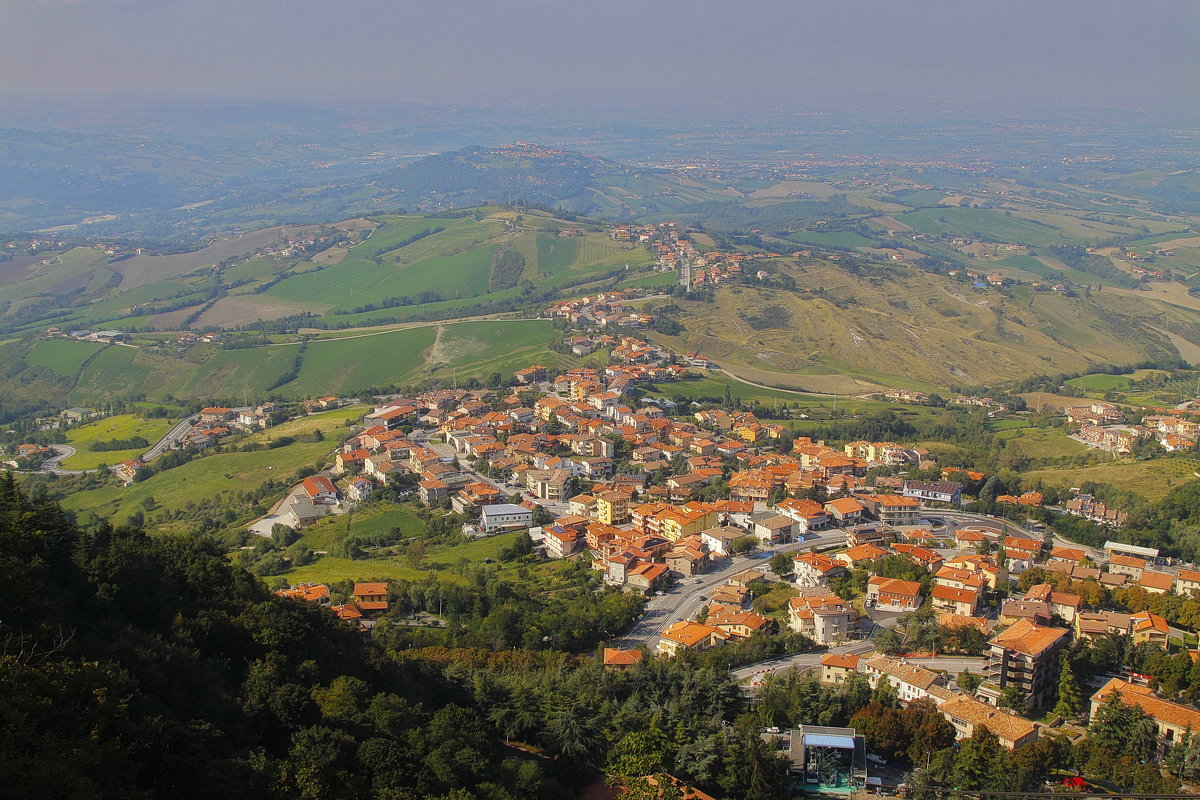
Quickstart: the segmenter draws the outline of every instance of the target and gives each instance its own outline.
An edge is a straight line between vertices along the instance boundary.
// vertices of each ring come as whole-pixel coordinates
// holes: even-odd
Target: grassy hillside
[[[549,320],[486,320],[440,323],[417,323],[412,327],[365,332],[332,332],[302,345],[298,337],[278,336],[276,342],[235,350],[204,344],[183,347],[149,337],[139,337],[134,345],[98,345],[59,340],[42,340],[6,346],[13,355],[15,370],[0,387],[12,387],[13,395],[54,399],[61,405],[90,405],[113,399],[211,401],[241,404],[274,395],[289,398],[365,392],[373,387],[405,385],[428,378],[487,379],[495,372],[505,376],[531,363],[570,366],[579,360],[549,351],[548,346],[558,335]]]
[[[101,464],[116,464],[124,460],[142,455],[149,448],[139,447],[123,450],[101,451],[90,451],[91,444],[140,437],[152,444],[168,432],[174,423],[164,419],[146,419],[131,413],[105,418],[67,431],[67,442],[79,451],[59,464],[65,469],[76,470],[94,469]]]
[[[1128,363],[1150,358],[1178,357],[1174,346],[1160,330],[1185,327],[1186,313],[1134,294],[1098,293],[1080,298],[1022,288],[982,290],[914,269],[896,265],[852,271],[835,264],[774,259],[773,267],[795,279],[796,290],[733,287],[717,289],[712,302],[676,300],[680,312],[673,314],[687,329],[679,336],[660,338],[681,350],[701,350],[738,375],[770,385],[800,389],[829,390],[831,377],[842,376],[840,392],[850,390],[847,378],[862,389],[875,385],[922,388],[993,383],[1031,374],[1079,371],[1094,362]]]

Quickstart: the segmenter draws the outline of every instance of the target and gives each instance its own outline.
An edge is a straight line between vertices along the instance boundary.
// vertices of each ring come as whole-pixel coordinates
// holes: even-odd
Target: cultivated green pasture
[[[36,366],[43,366],[59,375],[74,375],[79,369],[87,358],[106,346],[102,343],[56,339],[39,341],[25,358],[26,363]]]
[[[133,414],[125,414],[102,419],[68,430],[66,435],[69,444],[77,449],[77,453],[61,462],[62,469],[79,470],[95,469],[100,464],[116,464],[126,459],[139,457],[149,447],[140,447],[128,450],[104,451],[89,451],[91,443],[133,438],[139,436],[145,439],[152,445],[168,432],[174,423],[164,419],[146,419]]]

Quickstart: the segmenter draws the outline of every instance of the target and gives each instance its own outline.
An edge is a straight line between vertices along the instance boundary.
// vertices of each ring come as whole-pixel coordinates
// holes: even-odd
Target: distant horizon
[[[1030,113],[1060,108],[1199,112],[1200,4],[1189,0],[1151,0],[1137,5],[1119,0],[917,0],[888,4],[864,0],[752,0],[736,5],[708,0],[610,1],[599,6],[566,0],[469,0],[430,8],[377,0],[335,4],[319,0],[207,0],[202,5],[173,0],[0,0],[0,96],[19,99],[50,98],[63,102],[132,102],[148,100],[219,103],[277,101],[360,107],[429,104],[503,108],[648,109],[861,108],[879,105],[924,109],[967,105]]]

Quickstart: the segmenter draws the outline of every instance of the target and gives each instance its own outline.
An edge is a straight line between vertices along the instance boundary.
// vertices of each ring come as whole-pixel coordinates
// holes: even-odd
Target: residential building
[[[1053,696],[1058,678],[1058,653],[1070,643],[1070,632],[1065,628],[1043,627],[1022,618],[992,638],[989,643],[991,647],[986,668],[988,679],[1002,690],[1013,686],[1023,691],[1029,705],[1036,708],[1044,707]]]
[[[752,517],[752,532],[760,541],[777,543],[782,542],[792,541],[794,520],[787,516],[774,514],[770,512],[761,512]]]
[[[804,499],[788,498],[777,504],[776,511],[780,514],[788,517],[795,522],[793,535],[798,537],[810,531],[821,528],[828,524],[830,518],[828,513],[820,503],[812,500]]]
[[[733,542],[746,536],[746,532],[739,528],[728,526],[720,526],[707,529],[701,532],[701,540],[708,549],[710,553],[721,556],[727,556],[731,554],[731,546]]]
[[[723,643],[729,635],[715,627],[684,620],[673,624],[663,631],[658,642],[658,655],[673,656],[682,649],[697,651],[703,651]]]
[[[1144,569],[1138,585],[1148,593],[1157,594],[1166,594],[1171,593],[1174,589],[1176,581],[1176,576],[1170,573]]]
[[[915,498],[923,502],[936,502],[958,504],[961,498],[961,483],[950,481],[929,482],[914,480],[906,480],[903,485],[902,494],[906,497]]]
[[[857,523],[861,518],[865,508],[857,499],[845,497],[829,501],[824,504],[825,511],[841,526]]]
[[[618,669],[623,669],[633,667],[641,663],[644,654],[642,650],[634,649],[604,648],[603,655],[603,665],[605,668]]]
[[[388,582],[356,582],[352,594],[354,603],[363,614],[381,613],[386,612],[389,606],[388,595]]]
[[[757,632],[767,630],[770,620],[752,611],[747,611],[735,606],[729,606],[721,604],[712,604],[704,624],[717,628],[734,637],[747,638]]]
[[[845,640],[854,628],[857,615],[853,608],[840,598],[830,592],[790,598],[788,602],[788,625],[794,631],[807,636],[819,644],[828,644]]]
[[[946,612],[965,617],[972,617],[977,609],[980,595],[978,591],[963,589],[942,585],[936,585],[931,592],[932,604],[935,610]]]
[[[857,671],[859,660],[859,655],[843,654],[825,654],[821,660],[821,683],[840,685],[847,682]]]
[[[1180,569],[1177,574],[1174,589],[1176,593],[1182,596],[1187,597],[1191,596],[1193,592],[1200,589],[1200,571],[1188,569]]]
[[[1154,723],[1161,742],[1168,745],[1178,744],[1186,735],[1195,735],[1200,729],[1200,710],[1157,697],[1150,688],[1133,684],[1118,678],[1113,678],[1091,697],[1090,714],[1093,718],[1105,702],[1114,694],[1126,705],[1140,707]]]
[[[1134,614],[1130,618],[1132,635],[1134,644],[1146,643],[1155,644],[1167,648],[1170,637],[1170,628],[1166,619],[1147,610]]]
[[[507,503],[483,505],[480,516],[480,527],[487,533],[494,533],[499,531],[524,529],[532,526],[532,510],[520,505]]]
[[[877,576],[873,576],[868,579],[867,592],[867,598],[871,605],[882,611],[906,611],[918,609],[921,604],[921,583]]]
[[[1120,574],[1128,576],[1134,582],[1140,581],[1143,573],[1148,566],[1148,562],[1144,559],[1134,556],[1118,554],[1114,554],[1109,557],[1108,572],[1115,574]]]
[[[793,566],[794,580],[797,585],[807,587],[821,587],[828,586],[829,579],[845,575],[847,571],[845,566],[835,561],[829,556],[822,554],[808,552],[796,555],[793,559]]]
[[[1110,634],[1125,636],[1131,635],[1132,623],[1129,615],[1117,612],[1105,611],[1098,612],[1081,612],[1076,616],[1074,626],[1077,638],[1084,639],[1093,639]]]
[[[1030,721],[964,695],[954,694],[952,698],[941,703],[937,709],[948,720],[955,729],[957,740],[968,738],[980,727],[985,728],[997,737],[1003,746],[1010,749],[1021,748],[1037,741],[1037,727]]]
[[[1026,600],[1033,601],[1043,601],[1049,604],[1051,613],[1072,625],[1081,607],[1082,598],[1078,595],[1057,591],[1049,584],[1038,584],[1028,588],[1026,595]]]
[[[872,494],[870,495],[859,495],[858,499],[872,516],[884,523],[893,526],[918,524],[923,512],[919,500],[915,497],[890,494]]]
[[[934,687],[944,687],[946,682],[945,675],[906,662],[902,660],[877,654],[866,662],[864,672],[872,688],[877,688],[882,681],[890,683],[897,692],[901,702],[906,703],[929,696],[929,688]]]

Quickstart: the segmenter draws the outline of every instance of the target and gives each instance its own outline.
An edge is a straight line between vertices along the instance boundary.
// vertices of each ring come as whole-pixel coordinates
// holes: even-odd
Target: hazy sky
[[[224,98],[348,100],[386,105],[408,101],[636,105],[641,98],[783,105],[979,101],[1013,107],[1064,104],[1190,110],[1200,107],[1200,0],[632,0],[55,0],[0,0],[0,93],[78,96],[131,95]]]

